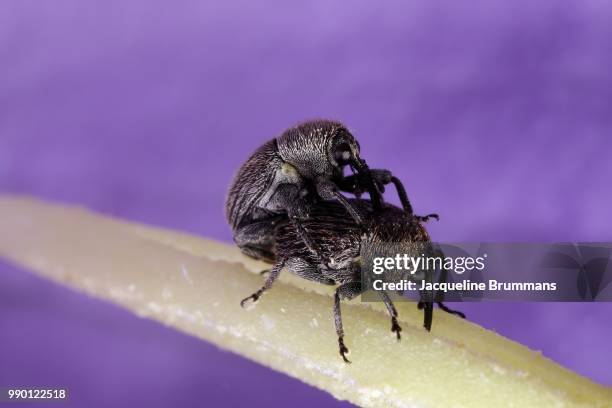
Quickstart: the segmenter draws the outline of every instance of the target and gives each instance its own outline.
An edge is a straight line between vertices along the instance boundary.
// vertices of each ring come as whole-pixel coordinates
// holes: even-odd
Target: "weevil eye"
[[[346,165],[350,163],[352,158],[352,152],[350,146],[346,143],[342,143],[337,145],[334,152],[334,158],[338,165],[342,166]]]

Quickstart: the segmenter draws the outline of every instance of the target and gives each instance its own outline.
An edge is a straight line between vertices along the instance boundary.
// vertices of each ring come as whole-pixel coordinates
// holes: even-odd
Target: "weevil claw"
[[[253,307],[258,300],[260,296],[260,295],[256,293],[244,299],[240,302],[241,307],[248,310],[249,309]],[[248,301],[253,300],[250,302]]]
[[[351,362],[345,355],[350,353],[348,348],[345,345],[343,339],[343,337],[339,337],[338,339],[339,345],[339,351],[345,363],[350,364],[351,364]]]
[[[430,218],[434,218],[438,222],[440,218],[438,214],[434,213],[432,213],[424,216],[421,216],[415,215],[415,218],[420,222],[427,222]]]

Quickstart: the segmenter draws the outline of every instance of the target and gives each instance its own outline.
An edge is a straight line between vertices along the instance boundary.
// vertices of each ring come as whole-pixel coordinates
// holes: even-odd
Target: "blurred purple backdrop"
[[[343,120],[360,140],[363,155],[373,167],[388,167],[403,179],[418,211],[441,213],[441,222],[429,224],[431,235],[439,241],[553,241],[562,240],[611,241],[612,112],[612,4],[599,1],[495,1],[351,2],[312,1],[296,4],[280,1],[251,2],[187,1],[164,6],[143,0],[33,2],[22,0],[0,2],[0,190],[85,205],[102,212],[230,241],[222,210],[225,193],[235,170],[255,147],[301,119],[327,117]],[[0,264],[0,385],[63,385],[71,389],[72,406],[194,406],[206,393],[212,406],[274,405],[317,406],[347,405],[294,380],[110,306],[52,285],[4,263]],[[599,382],[612,385],[611,304],[522,304],[461,305],[471,319],[540,351],[560,363]]]

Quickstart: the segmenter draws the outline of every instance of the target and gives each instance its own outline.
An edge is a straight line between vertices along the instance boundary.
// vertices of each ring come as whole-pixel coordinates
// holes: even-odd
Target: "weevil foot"
[[[415,218],[420,222],[427,222],[430,218],[434,218],[437,221],[439,221],[439,215],[435,213],[433,213],[423,216],[421,216],[415,215]]]
[[[398,323],[397,319],[394,316],[392,319],[392,326],[391,331],[395,333],[398,341],[401,340],[401,335],[400,333],[402,330],[401,326]]]
[[[260,298],[261,294],[260,292],[257,292],[248,297],[244,299],[240,302],[241,307],[242,307],[248,310],[252,308],[258,300]]]
[[[338,338],[339,348],[339,352],[343,359],[345,363],[346,363],[350,364],[351,362],[346,356],[348,353],[349,355],[349,349],[345,346],[342,335],[341,337]]]
[[[466,318],[466,315],[462,312],[455,310],[449,308],[441,302],[437,302],[439,308],[447,313],[456,315],[464,319]]]

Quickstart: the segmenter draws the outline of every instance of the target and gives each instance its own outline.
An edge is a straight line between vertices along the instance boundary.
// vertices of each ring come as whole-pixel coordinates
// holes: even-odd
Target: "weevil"
[[[242,300],[241,304],[244,308],[248,302],[256,302],[275,282],[283,268],[302,278],[323,284],[335,286],[333,312],[340,354],[345,362],[350,363],[347,357],[348,349],[345,344],[340,305],[342,299],[350,300],[361,294],[367,289],[362,281],[363,254],[377,252],[390,243],[397,243],[403,251],[414,252],[416,243],[422,243],[416,251],[420,252],[429,247],[430,238],[422,223],[423,219],[389,204],[385,204],[381,209],[374,211],[371,201],[350,199],[350,203],[365,221],[366,229],[360,228],[353,218],[347,215],[342,206],[335,202],[322,202],[312,209],[310,217],[303,221],[302,227],[316,243],[324,258],[332,260],[329,264],[321,263],[319,258],[311,253],[301,239],[293,224],[287,221],[278,223],[275,229],[275,253],[276,263],[267,273],[267,277],[263,286],[257,292]],[[388,294],[383,291],[376,291],[385,305],[391,319],[391,331],[400,339],[401,328],[398,322],[398,314]],[[424,328],[431,330],[433,314],[433,296],[419,302],[419,308],[424,308]],[[465,317],[462,313],[449,309],[441,302],[436,302],[442,310]]]
[[[412,214],[412,208],[402,184],[390,171],[382,169],[370,169],[360,155],[360,144],[342,123],[329,120],[315,120],[302,123],[286,130],[279,136],[267,142],[255,151],[240,168],[231,185],[225,206],[226,217],[233,230],[234,240],[243,253],[254,258],[274,263],[274,228],[287,217],[292,222],[298,236],[310,251],[325,262],[314,240],[310,238],[301,225],[303,219],[308,219],[312,207],[320,201],[336,200],[357,225],[363,226],[362,216],[340,191],[352,193],[358,196],[367,192],[375,209],[380,209],[383,203],[382,196],[386,184],[394,184],[404,207],[408,213]],[[353,175],[344,176],[345,167],[353,169]],[[432,213],[424,218],[438,216]]]

